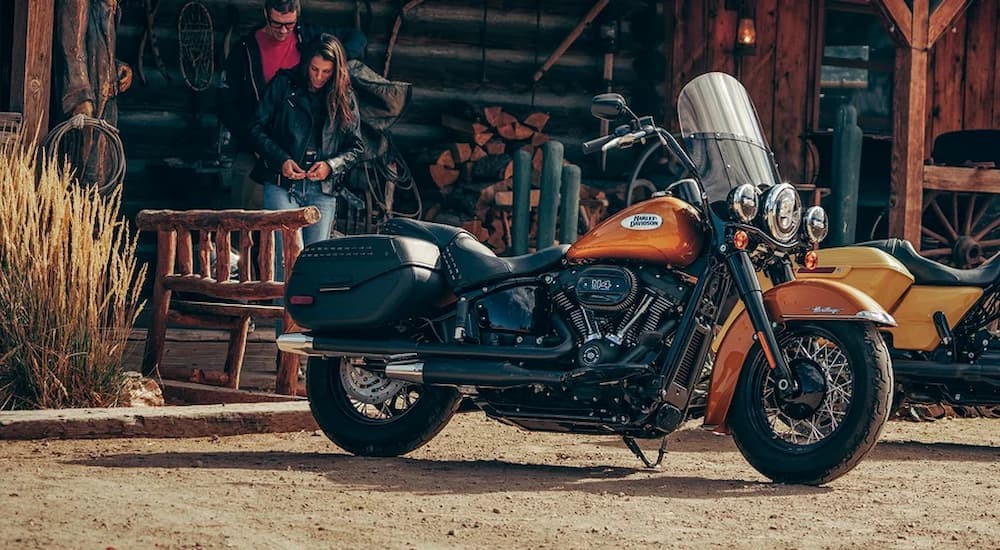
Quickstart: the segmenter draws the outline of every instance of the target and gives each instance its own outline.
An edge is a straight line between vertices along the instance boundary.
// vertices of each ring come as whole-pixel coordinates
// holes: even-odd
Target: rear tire
[[[312,414],[324,433],[334,444],[355,455],[388,457],[402,455],[420,447],[429,441],[448,423],[461,402],[461,395],[452,388],[424,386],[389,380],[376,373],[352,366],[345,360],[338,358],[310,358],[306,376],[308,397]],[[368,385],[348,388],[345,384],[357,379],[360,374]]]
[[[788,361],[806,362],[802,369],[812,369],[826,379],[822,400],[809,415],[781,406],[775,393],[774,383],[759,344],[755,344],[745,361],[728,419],[737,447],[752,466],[775,482],[819,485],[836,479],[855,467],[876,443],[891,410],[893,383],[890,359],[884,341],[872,323],[829,322],[791,325],[789,329],[778,335],[779,344]]]

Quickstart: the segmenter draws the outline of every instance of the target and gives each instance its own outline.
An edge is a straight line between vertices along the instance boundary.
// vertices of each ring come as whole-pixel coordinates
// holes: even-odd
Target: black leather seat
[[[498,257],[486,246],[481,243],[470,233],[463,229],[446,225],[403,218],[393,218],[382,226],[382,234],[405,236],[416,238],[435,243],[441,251],[447,278],[453,289],[460,290],[508,278],[539,273],[555,267],[562,261],[569,246],[563,245],[549,248],[530,254],[507,258]]]
[[[885,240],[871,241],[857,244],[860,246],[865,246],[879,249],[891,255],[901,262],[911,273],[914,277],[916,284],[925,285],[952,286],[970,286],[985,287],[997,281],[1000,276],[1000,260],[994,259],[975,269],[956,269],[939,263],[919,255],[910,242],[905,240],[892,238]]]

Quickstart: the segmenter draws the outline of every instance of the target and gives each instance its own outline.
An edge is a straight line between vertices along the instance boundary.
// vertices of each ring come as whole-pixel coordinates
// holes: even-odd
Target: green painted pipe
[[[560,202],[559,229],[559,244],[573,244],[577,238],[580,196],[581,170],[579,166],[573,165],[567,165],[562,168],[562,184]]]
[[[857,110],[851,105],[843,105],[839,108],[833,136],[831,182],[830,233],[826,243],[832,246],[840,246],[854,243],[856,230],[863,133],[857,122]]]
[[[530,225],[530,203],[532,168],[531,155],[527,151],[519,150],[514,154],[512,226],[511,228],[512,254],[521,255],[528,253]]]
[[[540,250],[553,246],[555,242],[555,231],[558,212],[564,149],[560,142],[552,140],[543,145],[543,165],[541,177],[541,194],[538,209],[538,222],[536,250]]]

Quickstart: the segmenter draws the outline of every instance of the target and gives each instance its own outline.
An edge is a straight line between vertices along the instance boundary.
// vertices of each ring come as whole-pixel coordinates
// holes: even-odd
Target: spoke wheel
[[[784,400],[775,392],[776,384],[773,375],[769,375],[763,390],[764,410],[772,431],[777,437],[794,445],[812,445],[823,441],[837,430],[846,416],[851,403],[853,379],[847,357],[834,341],[820,336],[799,336],[783,342],[783,351],[801,385],[805,381],[816,381],[801,399]]]
[[[891,409],[893,381],[888,352],[882,337],[872,324],[852,322],[828,322],[819,324],[791,324],[779,336],[779,344],[801,390],[788,398],[781,397],[776,390],[776,380],[758,344],[751,349],[745,361],[727,420],[738,448],[751,465],[773,481],[817,485],[834,480],[852,469],[875,444]]]
[[[311,358],[306,374],[307,388],[311,411],[319,426],[331,441],[351,453],[363,456],[397,456],[418,448],[435,436],[448,422],[460,404],[460,394],[452,388],[424,386],[387,378],[381,373],[369,370],[339,358]]]
[[[921,255],[939,262],[959,268],[973,268],[987,260],[1000,250],[1000,202],[995,200],[998,195],[981,193],[958,193],[936,191],[925,194],[921,231]]]

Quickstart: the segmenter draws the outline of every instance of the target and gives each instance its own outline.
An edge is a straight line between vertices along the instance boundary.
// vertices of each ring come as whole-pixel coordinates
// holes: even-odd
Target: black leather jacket
[[[242,151],[253,151],[249,134],[256,108],[266,88],[263,72],[260,50],[254,35],[262,26],[258,26],[239,41],[235,46],[226,60],[224,74],[219,97],[219,117],[229,130],[237,148]],[[364,34],[352,28],[344,28],[331,31],[314,25],[301,24],[295,28],[295,40],[300,51],[312,40],[325,32],[335,35],[341,42],[349,59],[362,59],[367,42]]]
[[[291,158],[302,167],[309,134],[313,127],[314,117],[322,117],[321,142],[318,146],[317,162],[338,159],[339,170],[330,176],[336,181],[363,159],[364,147],[360,130],[360,117],[357,101],[352,91],[350,97],[354,121],[350,128],[342,132],[339,125],[332,127],[326,121],[327,115],[325,107],[318,113],[313,113],[310,100],[308,86],[299,70],[282,70],[276,75],[267,88],[257,108],[255,120],[250,130],[251,141],[260,157],[250,175],[253,181],[280,184],[279,177],[282,165]]]

